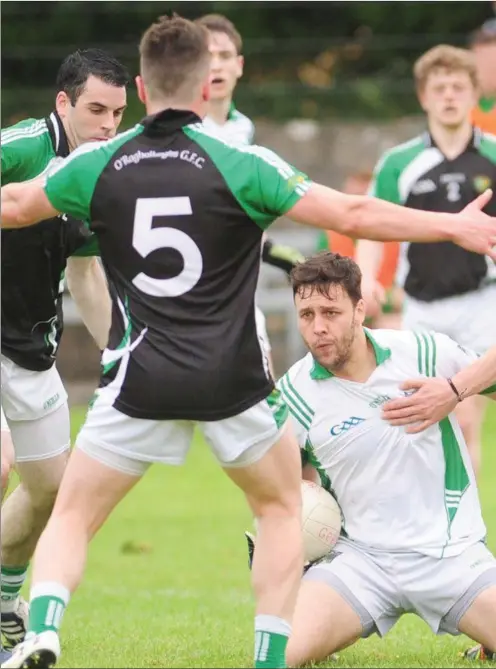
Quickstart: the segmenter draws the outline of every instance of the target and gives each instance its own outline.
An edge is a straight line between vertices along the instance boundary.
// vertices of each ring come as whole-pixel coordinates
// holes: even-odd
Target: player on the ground
[[[405,612],[412,612],[424,619],[434,633],[465,634],[493,651],[496,647],[496,560],[485,545],[486,529],[483,522],[474,474],[466,445],[454,414],[415,437],[382,420],[382,406],[388,399],[401,396],[400,383],[415,374],[436,377],[452,376],[475,358],[444,334],[363,328],[365,309],[361,293],[361,273],[355,261],[330,253],[309,258],[291,273],[300,332],[310,352],[287,372],[278,383],[293,419],[304,461],[304,477],[317,480],[334,495],[342,510],[343,532],[333,552],[310,568],[303,578],[294,617],[292,634],[288,646],[288,663],[291,667],[324,660],[328,655],[372,633],[384,636]],[[496,401],[496,387],[490,397]]]
[[[83,222],[71,218],[51,217],[38,226],[21,230],[2,230],[2,353],[1,360],[2,382],[1,396],[2,408],[13,444],[20,483],[2,507],[1,528],[2,557],[1,574],[1,631],[10,647],[23,639],[28,608],[19,595],[34,548],[51,512],[57,491],[69,455],[70,431],[67,395],[55,365],[57,351],[63,328],[62,298],[65,272],[69,288],[84,321],[101,350],[105,347],[110,323],[110,301],[103,271],[95,255],[98,251],[95,237]],[[58,71],[55,110],[45,119],[29,119],[1,131],[2,183],[27,181],[51,169],[74,149],[84,142],[107,139],[115,135],[126,104],[127,72],[119,62],[101,50],[91,49],[75,52],[66,58]]]
[[[362,196],[351,197],[314,183],[266,148],[233,146],[210,134],[201,122],[209,100],[210,59],[207,30],[180,17],[163,18],[146,30],[141,42],[138,93],[149,115],[142,122],[109,142],[81,147],[42,183],[9,184],[1,189],[2,227],[25,227],[59,212],[94,221],[114,307],[108,347],[103,353],[101,383],[66,469],[53,512],[39,542],[34,563],[29,634],[4,667],[54,664],[60,652],[58,632],[67,603],[82,579],[88,543],[115,507],[154,462],[180,464],[184,461],[196,422],[225,471],[244,492],[258,524],[258,544],[252,572],[257,605],[255,667],[286,667],[285,654],[302,568],[300,464],[298,447],[287,417],[288,410],[267,371],[255,326],[254,299],[260,264],[259,254],[263,230],[284,213],[297,222],[367,238],[433,240],[451,239],[472,250],[495,255],[496,221],[479,211],[492,193],[486,193],[459,214],[420,212]]]
[[[483,134],[471,124],[471,110],[477,99],[477,77],[473,55],[467,50],[441,45],[425,53],[415,64],[414,71],[419,100],[427,115],[428,130],[420,136],[385,153],[376,168],[373,192],[377,197],[413,208],[455,212],[460,210],[479,193],[496,182],[496,137]],[[446,333],[460,344],[482,353],[496,343],[496,309],[488,309],[488,305],[496,304],[496,266],[485,255],[468,252],[450,243],[438,244],[406,244],[402,246],[397,281],[405,291],[403,325],[407,329],[430,329]],[[477,473],[480,467],[481,429],[486,403],[483,397],[471,397],[458,406],[457,413]],[[381,256],[382,246],[371,241],[360,241],[358,254],[364,278],[364,296],[366,304],[374,302],[376,269]],[[484,210],[488,213],[496,215],[496,200],[492,199]]]
[[[204,125],[228,142],[249,145],[253,143],[255,128],[253,122],[236,108],[233,99],[234,91],[243,71],[244,63],[242,38],[235,26],[227,17],[219,14],[207,14],[195,21],[206,28],[209,34],[209,45],[211,56],[211,68],[210,95],[208,111],[203,120]],[[262,262],[284,270],[288,275],[295,263],[300,261],[304,258],[297,250],[275,243],[265,235],[262,246]],[[266,353],[270,370],[274,377],[274,372],[270,340],[268,336],[265,316],[260,308],[256,306],[256,321],[262,344]]]

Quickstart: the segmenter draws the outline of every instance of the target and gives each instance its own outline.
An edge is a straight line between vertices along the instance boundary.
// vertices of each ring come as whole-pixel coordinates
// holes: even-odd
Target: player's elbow
[[[349,199],[346,213],[343,217],[342,225],[340,231],[348,237],[356,239],[366,237],[369,226],[374,214],[369,210],[370,198],[362,196],[357,196]]]

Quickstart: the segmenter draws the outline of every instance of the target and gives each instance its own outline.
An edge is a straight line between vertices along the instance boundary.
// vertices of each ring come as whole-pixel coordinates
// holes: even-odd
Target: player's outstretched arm
[[[462,369],[451,377],[451,384],[446,378],[422,378],[405,381],[400,388],[405,391],[413,391],[407,397],[393,400],[385,404],[383,410],[383,418],[393,425],[410,425],[406,430],[410,433],[417,433],[440,421],[453,411],[461,399],[481,393],[496,401],[496,347],[493,347],[483,356]]]
[[[56,216],[61,213],[55,209],[48,199],[44,190],[44,179],[37,179],[29,182],[19,183],[13,183],[6,185],[1,188],[1,228],[16,228],[25,227]]]
[[[496,218],[491,218],[481,211],[492,197],[492,191],[487,190],[461,212],[457,214],[438,213],[418,210],[401,206],[373,197],[348,195],[318,184],[312,184],[305,195],[287,212],[287,216],[297,222],[316,227],[335,230],[351,237],[386,241],[390,240],[420,242],[451,241],[471,251],[487,255],[496,260]]]

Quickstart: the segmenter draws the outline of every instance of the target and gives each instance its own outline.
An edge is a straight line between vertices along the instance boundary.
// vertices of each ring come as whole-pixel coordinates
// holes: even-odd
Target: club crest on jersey
[[[473,179],[473,183],[475,190],[480,194],[492,186],[492,180],[489,176],[479,175]]]
[[[333,436],[337,436],[355,427],[365,421],[365,418],[352,416],[339,424],[335,425],[330,428],[330,434]]]

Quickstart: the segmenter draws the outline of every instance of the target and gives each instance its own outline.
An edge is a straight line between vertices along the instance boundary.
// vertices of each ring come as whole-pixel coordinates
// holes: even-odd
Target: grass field
[[[253,610],[243,531],[250,526],[250,520],[241,495],[218,469],[206,447],[197,439],[184,468],[154,467],[116,511],[91,546],[85,579],[66,613],[62,629],[63,652],[60,667],[252,667]],[[340,667],[442,667],[475,666],[457,656],[469,644],[466,638],[435,637],[423,622],[408,614],[383,641],[375,637],[361,642],[340,654],[338,661],[322,665]],[[496,552],[496,410],[492,406],[484,429],[484,469],[481,479],[481,494],[491,549]],[[73,409],[72,414],[75,435],[84,416],[84,410]]]

